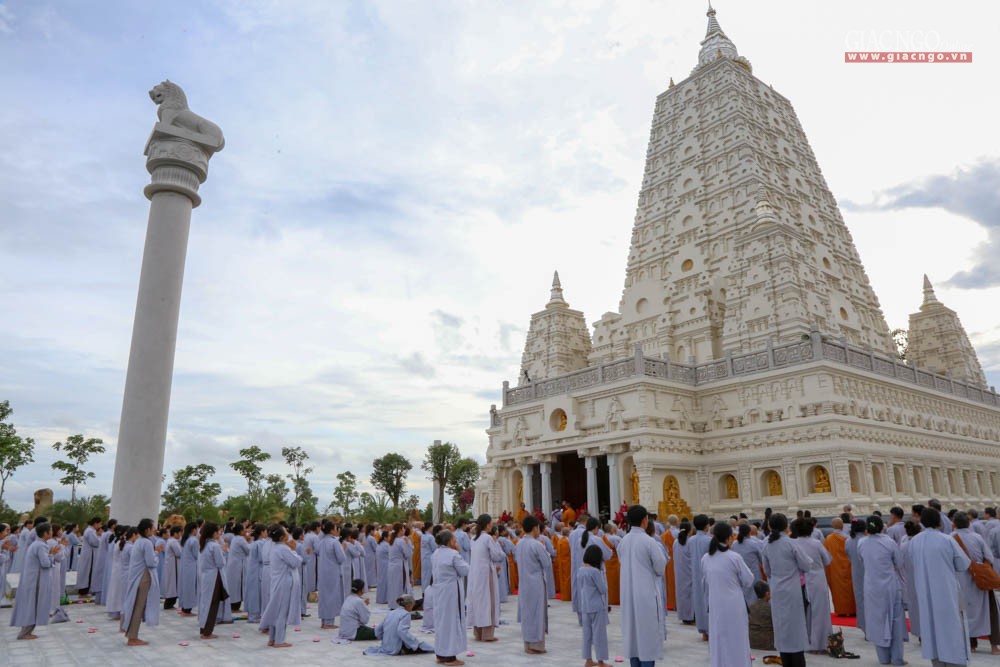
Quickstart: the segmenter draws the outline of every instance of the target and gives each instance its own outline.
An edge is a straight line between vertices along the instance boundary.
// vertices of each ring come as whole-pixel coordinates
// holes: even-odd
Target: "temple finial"
[[[933,287],[927,275],[924,273],[923,280],[923,286],[924,300],[920,310],[924,310],[930,306],[939,305],[941,303],[937,298]]]
[[[550,296],[550,300],[547,305],[547,307],[563,307],[568,306],[567,302],[563,299],[562,289],[558,271],[555,271],[553,277]]]

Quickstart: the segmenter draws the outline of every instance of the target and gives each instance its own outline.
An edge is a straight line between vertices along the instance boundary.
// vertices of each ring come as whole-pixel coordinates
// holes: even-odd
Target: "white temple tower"
[[[558,272],[553,277],[550,299],[543,310],[532,315],[522,360],[519,384],[550,378],[587,367],[588,357],[591,352],[591,340],[583,312],[572,310],[564,299]]]
[[[972,383],[982,387],[986,387],[986,378],[974,349],[955,311],[948,308],[937,299],[931,282],[925,274],[923,284],[924,300],[918,312],[910,315],[907,342],[907,359],[913,364],[947,374],[956,379]]]

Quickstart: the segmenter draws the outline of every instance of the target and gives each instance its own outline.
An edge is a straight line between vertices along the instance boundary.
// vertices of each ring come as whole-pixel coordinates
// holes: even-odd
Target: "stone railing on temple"
[[[628,377],[647,376],[694,386],[810,363],[821,360],[852,367],[994,407],[1000,406],[1000,400],[994,388],[986,389],[903,363],[894,358],[852,345],[843,339],[833,340],[814,331],[800,341],[769,346],[763,350],[739,354],[728,353],[724,358],[698,364],[685,364],[645,356],[638,345],[633,357],[586,368],[558,377],[530,383],[513,388],[505,381],[503,385],[503,406],[513,406],[580,389],[612,383]]]

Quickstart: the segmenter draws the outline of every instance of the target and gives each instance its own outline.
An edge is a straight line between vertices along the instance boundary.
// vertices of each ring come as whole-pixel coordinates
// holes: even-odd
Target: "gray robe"
[[[47,543],[37,539],[26,551],[23,558],[21,575],[15,598],[14,607],[10,622],[11,627],[43,626],[48,625],[52,592],[52,579],[50,571],[53,566],[53,560]]]
[[[370,534],[363,538],[365,551],[366,581],[370,588],[376,586],[378,581],[377,562],[377,549],[378,543],[374,536]]]
[[[249,556],[250,546],[245,538],[241,535],[236,535],[230,540],[228,556],[226,564],[226,577],[230,596],[228,602],[234,604],[244,601],[246,585],[246,560]]]
[[[376,554],[377,581],[376,604],[386,604],[388,601],[388,580],[389,558],[390,546],[387,540],[383,540],[377,545]]]
[[[909,633],[920,636],[920,621],[919,606],[917,600],[913,562],[910,552],[910,537],[905,535],[900,545],[903,565],[902,569],[903,581],[903,597],[904,607],[908,614],[910,622]]]
[[[449,548],[440,548],[432,555],[433,577],[433,602],[435,621],[434,626],[436,653],[440,656],[459,656],[467,650],[467,640],[464,580],[469,572],[469,566],[459,552]]]
[[[261,548],[264,542],[259,539],[250,544],[249,554],[245,562],[244,608],[248,616],[248,622],[259,622],[263,609],[261,595]]]
[[[101,544],[100,539],[93,527],[89,526],[84,530],[80,556],[77,572],[77,588],[89,589],[91,584],[96,562],[96,554]]]
[[[510,563],[508,559],[500,565],[500,577],[499,575],[500,586],[499,590],[501,603],[507,602],[509,595],[513,593],[510,583]],[[508,537],[499,537],[497,542],[506,557],[515,555],[515,545]]]
[[[813,561],[795,546],[794,541],[786,536],[782,536],[776,542],[766,542],[763,552],[763,564],[771,590],[771,603],[775,633],[775,646],[777,651],[792,653],[808,650],[808,639],[805,609],[800,578],[810,571]]]
[[[866,537],[859,535],[853,538],[849,537],[845,543],[845,550],[851,565],[852,586],[856,603],[857,627],[863,631],[866,626],[863,601],[864,597],[864,564],[858,549],[859,545]]]
[[[432,556],[437,547],[434,536],[429,532],[422,533],[420,540],[420,560],[421,564],[431,562]],[[423,590],[431,584],[432,568],[421,567],[421,586]]]
[[[969,637],[989,636],[990,632],[989,597],[994,593],[978,589],[969,570],[957,574],[965,606],[966,622],[968,627]],[[956,535],[960,537],[972,562],[980,563],[987,562],[996,569],[997,565],[992,551],[979,534],[968,528],[963,529],[954,529],[951,534],[951,540]]]
[[[408,553],[406,546],[408,538],[400,534],[389,547],[389,560],[387,570],[386,591],[386,602],[392,610],[397,606],[396,600],[402,595],[411,591],[408,573]]]
[[[490,627],[499,625],[500,612],[499,579],[497,568],[505,559],[503,552],[489,534],[481,533],[479,537],[472,542],[472,556],[468,578],[468,619],[472,627]]]
[[[663,658],[666,635],[666,611],[665,600],[661,599],[662,586],[658,580],[663,578],[668,560],[654,539],[639,527],[632,527],[628,534],[623,538],[618,548],[618,553],[621,564],[620,585],[620,604],[622,631],[623,654],[626,660],[636,656],[640,661],[653,661]]]
[[[751,663],[748,627],[748,616],[747,607],[733,602],[742,596],[744,590],[753,585],[753,575],[740,555],[731,551],[719,551],[712,555],[703,555],[699,571],[703,574],[701,583],[707,603],[708,615],[709,653],[712,667],[750,667]]]
[[[275,543],[271,540],[272,548],[269,555],[269,573],[270,591],[267,605],[263,612],[259,627],[261,631],[273,629],[275,643],[283,643],[287,626],[298,626],[301,622],[300,606],[301,590],[301,572],[302,559],[283,543]]]
[[[199,555],[198,564],[198,615],[199,627],[204,628],[207,623],[212,599],[216,585],[217,578],[221,578],[223,593],[223,601],[219,606],[220,611],[224,608],[228,608],[227,599],[228,589],[226,577],[225,561],[221,546],[214,540],[209,540]]]
[[[164,598],[176,598],[179,594],[181,548],[178,539],[171,537],[166,542],[164,550],[165,555],[163,573],[160,584],[160,589],[161,593]]]
[[[515,547],[515,560],[517,564],[519,581],[518,608],[518,620],[520,624],[523,641],[528,643],[543,642],[548,629],[547,608],[548,604],[546,578],[550,561],[548,554],[541,542],[529,535],[524,535]]]
[[[869,535],[859,544],[858,550],[864,565],[864,584],[865,628],[866,638],[875,645],[881,647],[889,647],[895,639],[906,640],[907,634],[902,604],[902,559],[899,547],[893,539],[884,534]]]
[[[753,583],[744,590],[744,598],[748,607],[758,600],[753,589],[753,584],[761,579],[762,543],[747,536],[742,543],[734,540],[730,550],[740,555],[743,559],[754,578]],[[675,559],[675,571],[676,569],[676,557]]]
[[[587,532],[584,529],[570,535],[571,557],[571,582],[575,582],[577,574],[583,565],[583,555],[587,548],[593,545],[600,547],[602,555],[602,565],[601,570],[604,571],[604,567],[603,562],[609,560],[614,556],[614,552],[604,541],[600,536]],[[579,613],[579,606],[575,597],[572,601],[572,611]],[[585,533],[588,536],[586,545],[582,544]]]
[[[261,546],[260,550],[261,562],[259,573],[261,600],[261,615],[268,605],[272,588],[272,584],[271,577],[272,573],[270,565],[272,549],[273,551],[275,544],[270,538],[265,538],[261,540]]]
[[[704,576],[701,570],[703,556],[707,554],[712,539],[704,532],[689,536],[686,547],[691,565],[691,580],[692,596],[696,625],[699,632],[705,633],[709,632],[708,603],[706,595],[706,590],[703,584]]]
[[[312,531],[305,533],[302,539],[305,554],[304,555],[302,586],[305,593],[313,592],[318,590],[318,551],[317,547],[320,536]]]
[[[964,612],[960,602],[959,585],[956,577],[947,575],[952,572],[961,573],[969,569],[970,561],[954,540],[936,530],[925,529],[909,541],[909,553],[913,562],[914,582],[920,614],[921,655],[926,659],[962,665],[968,664],[969,656],[969,635],[964,619]]]
[[[461,556],[465,559],[466,563],[471,565],[472,542],[468,532],[464,530],[458,530],[455,534]]]
[[[355,639],[358,629],[369,622],[370,618],[370,612],[367,606],[362,599],[358,595],[352,594],[344,601],[341,611],[341,621],[338,632],[338,638],[342,639],[353,640]]]
[[[548,599],[556,599],[555,582],[553,560],[556,556],[556,551],[551,539],[548,535],[543,534],[538,538],[545,548],[549,556],[548,569],[546,575],[547,595]]]
[[[821,542],[810,538],[799,538],[793,541],[801,551],[812,560],[812,566],[805,576],[808,605],[806,617],[809,642],[808,650],[822,651],[827,649],[829,636],[832,632],[831,605],[830,591],[826,577],[825,567],[832,562],[832,557]]]
[[[410,631],[411,616],[403,607],[390,612],[375,629],[376,638],[381,640],[381,645],[370,647],[364,651],[364,655],[400,655],[403,645],[412,650],[419,649],[426,652],[434,652],[434,647],[415,638]]]
[[[607,576],[600,570],[586,565],[581,567],[572,585],[574,599],[579,598],[579,619],[583,629],[582,656],[586,661],[595,657],[600,661],[606,661],[609,656],[607,633],[608,619],[608,597]],[[592,655],[591,647],[596,655]]]
[[[180,576],[179,602],[182,609],[192,609],[198,605],[198,559],[199,549],[198,538],[193,532],[182,545]]]
[[[110,614],[121,613],[127,569],[122,570],[127,564],[127,560],[123,560],[127,548],[130,552],[131,545],[117,542],[112,545],[109,555],[110,571],[110,576],[107,581],[107,586],[103,592],[103,603],[106,607],[106,611]]]
[[[693,599],[692,578],[692,573],[688,542],[682,545],[679,540],[674,540],[673,551],[675,596],[678,616],[682,621],[695,621],[695,615]]]
[[[318,612],[321,624],[328,625],[334,624],[336,616],[340,615],[345,597],[345,592],[343,588],[342,565],[347,559],[339,539],[329,534],[324,534],[317,544],[318,568]]]
[[[122,614],[121,627],[127,630],[137,599],[138,590],[144,574],[148,572],[150,577],[150,585],[144,607],[142,611],[142,622],[151,627],[158,625],[160,592],[159,580],[155,573],[159,562],[158,554],[155,552],[151,540],[140,536],[132,546],[127,574],[126,585],[122,607]]]

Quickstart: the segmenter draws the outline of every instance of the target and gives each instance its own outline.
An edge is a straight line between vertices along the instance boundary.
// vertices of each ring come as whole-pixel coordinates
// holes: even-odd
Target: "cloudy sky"
[[[60,2],[0,0],[0,299],[0,399],[10,399],[18,430],[38,440],[37,462],[8,482],[8,500],[17,507],[30,505],[33,489],[54,485],[51,443],[77,432],[106,439],[110,452],[91,464],[97,476],[82,493],[109,492],[147,212],[143,147],[156,115],[147,90],[167,77],[185,87],[192,109],[223,127],[227,148],[215,157],[191,226],[166,458],[167,471],[196,461],[216,465],[226,494],[240,492],[240,479],[227,469],[239,448],[255,442],[276,455],[283,444],[303,445],[316,462],[313,485],[325,506],[336,474],[348,468],[366,480],[372,457],[397,450],[415,461],[433,438],[451,440],[482,461],[488,410],[504,379],[515,379],[529,315],[546,303],[552,270],[559,268],[568,300],[592,321],[617,307],[654,99],[672,77],[679,82],[691,72],[707,22],[702,1],[431,2]],[[995,384],[1000,380],[1000,238],[1000,135],[996,131],[1000,9],[994,2],[907,1],[814,3],[717,0],[718,20],[760,77],[792,101],[852,232],[891,326],[902,326],[921,299],[921,274],[929,273],[943,302],[957,309]],[[844,50],[972,50],[973,64],[845,65]],[[430,484],[415,470],[410,486],[427,500]]]

